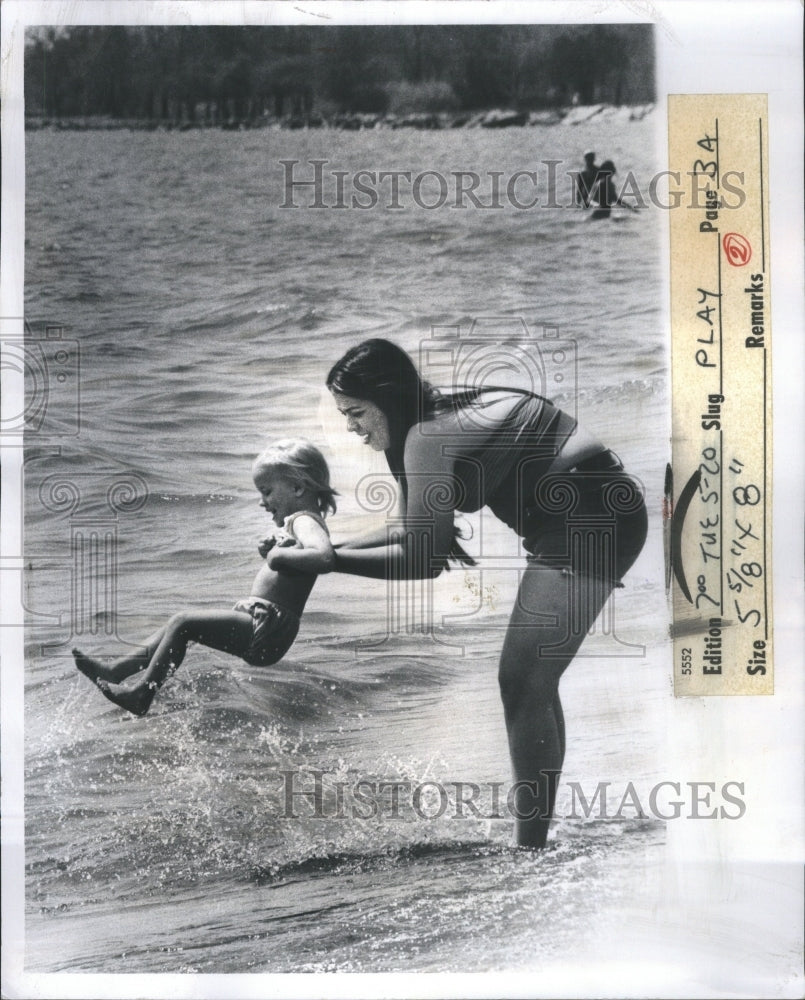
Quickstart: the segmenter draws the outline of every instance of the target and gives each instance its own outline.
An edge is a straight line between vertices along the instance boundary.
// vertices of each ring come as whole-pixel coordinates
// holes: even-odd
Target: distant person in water
[[[585,165],[584,169],[575,176],[575,200],[577,205],[581,207],[588,207],[590,203],[590,199],[593,192],[598,174],[599,168],[595,161],[596,154],[592,151],[589,151],[584,154]]]
[[[613,161],[605,160],[598,169],[597,177],[592,192],[590,200],[595,207],[591,219],[604,219],[609,217],[613,206],[618,205],[633,211],[637,211],[635,206],[622,200],[618,195],[612,178],[616,171]]]
[[[238,601],[232,610],[185,611],[174,615],[167,624],[144,642],[144,651],[121,658],[108,666],[73,648],[76,665],[111,701],[137,715],[144,715],[165,678],[181,665],[189,642],[196,642],[238,657],[255,666],[272,666],[284,656],[296,638],[300,617],[318,574],[328,572],[334,568],[334,554],[324,516],[336,508],[328,467],[319,449],[302,439],[285,439],[273,445],[259,455],[252,466],[253,481],[261,496],[260,505],[271,515],[277,528],[259,543],[258,551],[266,561],[253,581],[250,597]],[[120,683],[136,674],[134,683]]]

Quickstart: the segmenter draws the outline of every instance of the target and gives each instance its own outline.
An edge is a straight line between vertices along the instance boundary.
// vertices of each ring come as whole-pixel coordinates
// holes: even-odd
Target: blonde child
[[[253,666],[269,666],[283,658],[297,635],[299,619],[318,574],[333,570],[334,554],[324,516],[336,507],[327,464],[319,449],[302,439],[283,439],[261,453],[253,463],[252,476],[261,497],[260,504],[272,517],[278,529],[259,543],[258,550],[266,561],[257,574],[249,597],[238,601],[232,610],[186,611],[174,615],[165,626],[146,640],[143,651],[106,665],[74,648],[73,653],[77,668],[93,681],[109,700],[137,715],[144,715],[165,678],[181,664],[189,642],[196,642],[241,658]],[[134,683],[120,683],[136,674]]]

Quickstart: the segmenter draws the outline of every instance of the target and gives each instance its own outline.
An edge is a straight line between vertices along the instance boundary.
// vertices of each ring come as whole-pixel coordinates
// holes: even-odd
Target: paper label
[[[687,185],[691,195],[670,210],[672,371],[673,487],[669,489],[669,552],[672,581],[675,695],[773,694],[771,563],[771,326],[768,227],[767,97],[756,95],[669,95],[669,170]]]

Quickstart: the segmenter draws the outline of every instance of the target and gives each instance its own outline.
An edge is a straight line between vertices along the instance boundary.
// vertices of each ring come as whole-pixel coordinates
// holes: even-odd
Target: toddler
[[[290,648],[297,634],[301,614],[318,574],[333,570],[334,554],[324,516],[337,508],[326,462],[318,448],[303,439],[285,439],[274,444],[258,456],[252,468],[253,481],[261,496],[260,505],[271,515],[278,529],[259,543],[258,550],[266,560],[253,582],[250,596],[237,602],[232,610],[186,611],[174,615],[166,625],[146,640],[143,651],[121,658],[108,666],[74,648],[75,664],[111,701],[137,715],[144,715],[165,678],[181,664],[190,641],[240,657],[253,666],[267,666],[278,662]],[[137,674],[134,682],[120,683]]]

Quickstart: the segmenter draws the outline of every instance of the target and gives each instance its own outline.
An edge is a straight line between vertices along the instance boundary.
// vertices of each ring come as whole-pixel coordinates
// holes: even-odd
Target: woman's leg
[[[560,752],[562,761],[564,760],[566,748],[566,742],[565,723],[563,710],[560,699],[558,689],[557,689],[553,704],[554,714],[557,724],[557,729],[559,738]]]
[[[171,670],[177,669],[183,660],[189,642],[194,641],[232,655],[243,656],[252,642],[253,626],[251,615],[237,611],[180,612],[171,618],[146,670],[138,677],[135,685],[131,686],[107,682],[103,679],[97,679],[98,686],[110,700],[136,714],[142,715],[147,712],[158,688]]]
[[[77,668],[94,682],[101,679],[113,682],[118,682],[136,673],[146,669],[164,635],[166,626],[164,626],[153,634],[139,647],[137,653],[131,653],[109,664],[105,664],[93,657],[86,655],[75,646],[72,651]]]
[[[574,656],[609,595],[609,588],[580,574],[569,574],[559,569],[532,565],[524,573],[502,650],[499,677],[515,783],[522,782],[515,797],[517,843],[523,846],[544,848],[565,753],[564,721],[558,689],[560,678]]]

